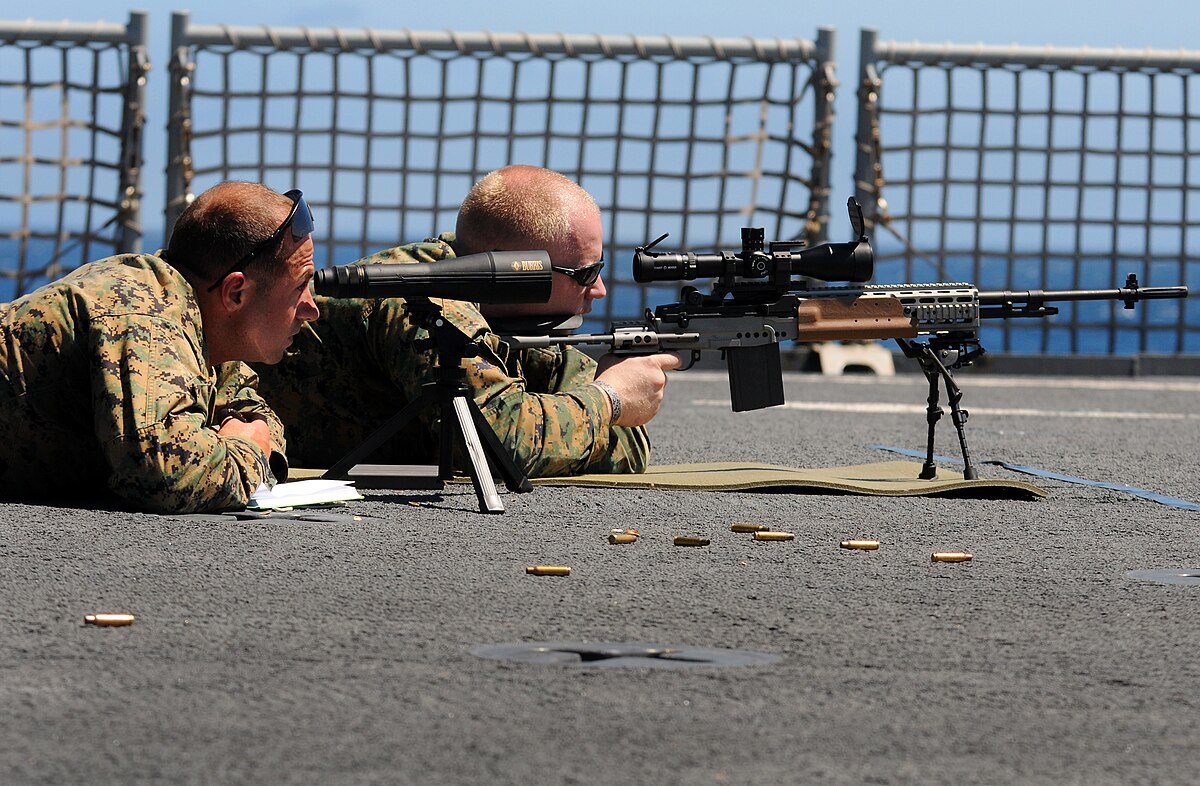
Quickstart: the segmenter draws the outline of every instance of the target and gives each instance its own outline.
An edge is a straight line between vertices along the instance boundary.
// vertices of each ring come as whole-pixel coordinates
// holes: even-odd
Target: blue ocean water
[[[1060,315],[1047,319],[1011,320],[986,323],[980,333],[985,347],[994,352],[1029,354],[1075,354],[1106,355],[1200,353],[1200,295],[1184,300],[1163,300],[1140,304],[1133,312],[1109,302],[1063,303]],[[979,268],[980,276],[974,277],[975,263],[970,259],[949,260],[941,280],[970,281],[983,290],[1024,289],[1108,289],[1122,286],[1126,272],[1136,272],[1143,286],[1187,284],[1194,293],[1200,293],[1200,262],[1179,263],[1178,259],[1148,264],[1141,262],[1116,267],[1106,258],[1085,259],[1082,265],[1055,263],[1045,265],[1037,258],[1018,259],[1011,269],[997,260]],[[112,244],[59,244],[42,238],[22,242],[0,238],[0,302],[9,302],[20,291],[28,292],[55,277],[41,270],[57,256],[59,276],[84,262],[114,254]],[[666,284],[643,287],[630,281],[629,271],[619,268],[606,274],[608,299],[594,304],[594,313],[585,322],[584,331],[605,332],[610,319],[635,319],[648,307],[677,300],[678,287]],[[898,262],[878,262],[873,283],[907,283]],[[146,233],[142,247],[151,251],[163,247],[162,233]],[[934,275],[920,280],[933,282],[940,279]],[[21,269],[29,275],[13,277]],[[704,281],[691,282],[704,288]]]

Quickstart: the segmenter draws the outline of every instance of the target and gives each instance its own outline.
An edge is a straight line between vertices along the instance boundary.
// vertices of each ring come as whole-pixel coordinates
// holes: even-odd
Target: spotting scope
[[[552,288],[552,269],[548,254],[543,251],[498,251],[480,253],[427,263],[377,264],[351,264],[318,270],[312,280],[316,294],[339,298],[430,297],[491,304],[542,303],[549,301]]]

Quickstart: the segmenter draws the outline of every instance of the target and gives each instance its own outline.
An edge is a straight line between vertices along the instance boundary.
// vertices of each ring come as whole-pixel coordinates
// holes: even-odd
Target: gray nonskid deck
[[[505,516],[481,516],[469,485],[433,492],[367,491],[367,500],[310,517],[182,518],[16,504],[0,504],[0,581],[7,612],[0,617],[0,687],[6,700],[0,761],[5,783],[785,783],[1043,783],[1190,782],[1199,738],[1196,587],[1131,579],[1129,571],[1200,567],[1200,515],[1108,490],[1038,479],[1051,496],[1037,501],[553,488],[504,495]],[[1149,380],[993,377],[963,372],[973,454],[1200,501],[1200,379]],[[807,467],[867,463],[891,458],[868,444],[924,448],[923,380],[787,375],[788,407],[749,413],[729,412],[723,376],[690,372],[672,375],[664,411],[652,425],[655,464],[739,460]],[[488,660],[470,653],[482,644],[591,641],[734,649],[783,656],[777,665],[675,669],[581,668]],[[728,529],[736,521],[756,521],[797,533],[794,542],[759,543]],[[83,627],[85,613],[126,610],[139,618],[128,628]],[[883,542],[874,553],[839,550],[839,540],[863,535]],[[612,527],[640,529],[639,543],[614,547],[605,540]],[[569,577],[531,577],[525,567],[569,564]],[[970,563],[932,564],[930,553],[970,550]],[[708,548],[675,548],[674,534],[709,536]],[[937,451],[957,455],[947,418]],[[987,476],[1030,479],[986,464]]]

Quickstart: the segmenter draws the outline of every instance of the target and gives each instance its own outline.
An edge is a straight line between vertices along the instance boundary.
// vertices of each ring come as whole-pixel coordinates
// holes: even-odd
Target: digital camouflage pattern
[[[270,461],[283,476],[283,426],[254,390],[254,373],[242,362],[209,367],[199,308],[189,282],[159,256],[120,255],[82,266],[67,276],[9,304],[0,304],[0,498],[91,498],[113,494],[126,505],[155,512],[191,512],[243,508],[260,482],[274,482]],[[250,439],[217,435],[220,422],[232,412],[265,415],[277,453],[268,458]]]
[[[430,338],[401,298],[363,299],[316,298],[322,317],[295,338],[290,354],[276,366],[255,366],[261,378],[259,390],[285,423],[290,462],[295,466],[330,467],[421,393],[421,386],[434,378],[431,353],[417,343]],[[592,384],[597,364],[574,347],[513,351],[491,330],[474,303],[434,299],[443,306],[443,316],[481,346],[481,356],[464,360],[467,379],[482,413],[503,444],[513,451],[515,463],[532,478],[592,472],[643,472],[649,460],[649,442],[644,428],[613,427],[608,396]],[[372,463],[436,463],[439,429],[436,412],[432,407],[369,458]],[[364,263],[418,263],[454,257],[452,232],[438,238],[382,251],[360,261]]]

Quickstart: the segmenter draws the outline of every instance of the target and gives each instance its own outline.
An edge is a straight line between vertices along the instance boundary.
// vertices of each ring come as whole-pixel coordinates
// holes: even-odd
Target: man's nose
[[[606,296],[607,291],[602,277],[598,277],[589,288],[588,295],[591,299],[602,299]]]
[[[318,319],[320,314],[319,307],[316,305],[312,290],[310,287],[306,292],[297,311],[297,318],[306,321],[312,321]]]

